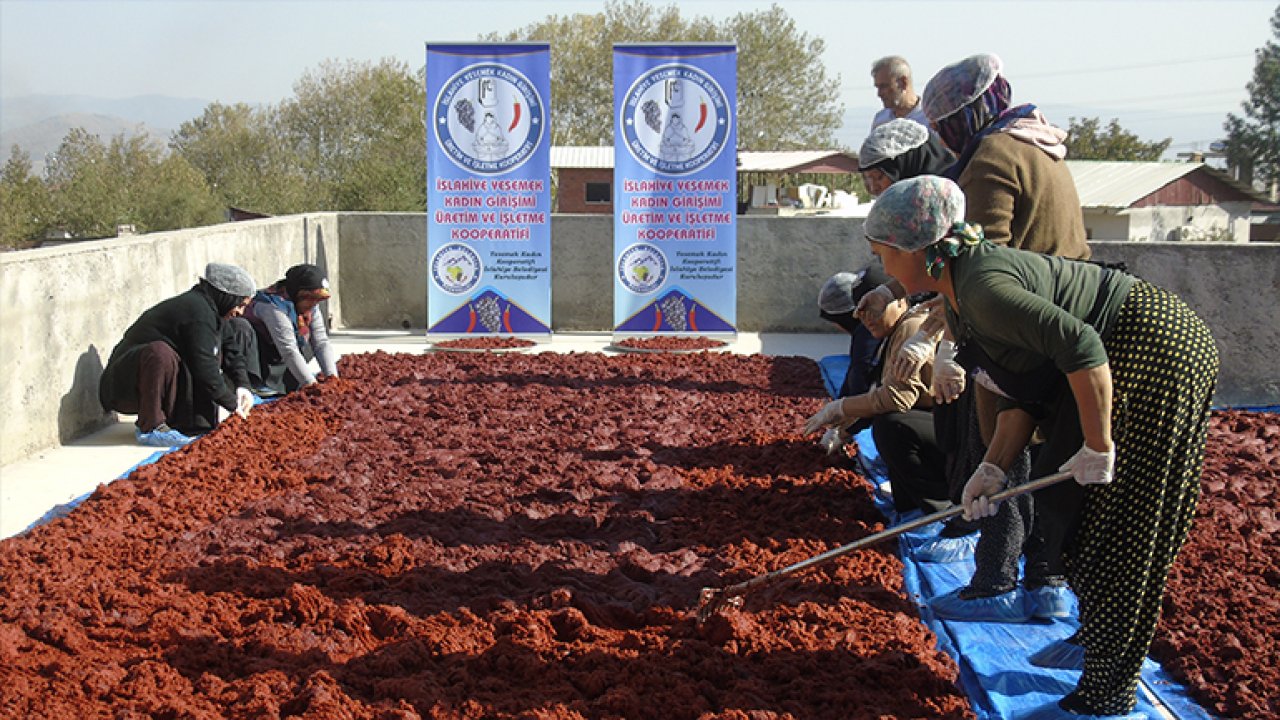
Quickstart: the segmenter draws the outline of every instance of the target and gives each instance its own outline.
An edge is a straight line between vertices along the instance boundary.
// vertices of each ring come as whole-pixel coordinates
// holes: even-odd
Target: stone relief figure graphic
[[[508,142],[503,132],[492,113],[486,113],[482,122],[476,131],[473,144],[475,155],[479,160],[495,161],[504,158],[508,153]]]
[[[660,157],[667,161],[682,161],[691,157],[694,150],[694,144],[693,139],[687,127],[679,115],[673,113],[669,119],[660,144]]]

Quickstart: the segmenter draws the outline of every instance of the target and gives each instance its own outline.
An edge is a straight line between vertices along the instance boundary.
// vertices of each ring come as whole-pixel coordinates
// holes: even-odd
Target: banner
[[[614,159],[614,333],[732,333],[736,324],[736,46],[715,44],[672,45],[614,45],[614,115],[616,119]]]
[[[547,334],[551,333],[550,138],[548,99],[550,95],[550,51],[547,43],[495,44],[426,44],[427,189],[428,334]]]

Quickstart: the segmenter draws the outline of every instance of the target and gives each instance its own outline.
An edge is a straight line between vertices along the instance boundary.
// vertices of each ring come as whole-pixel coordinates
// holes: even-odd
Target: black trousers
[[[99,397],[105,410],[138,415],[135,423],[140,431],[149,432],[163,424],[186,434],[199,434],[210,430],[217,425],[217,405],[214,398],[193,383],[189,369],[177,351],[163,340],[132,347],[110,360],[100,380]],[[235,362],[241,357],[257,357],[256,338],[249,323],[240,318],[232,318],[221,326],[221,356],[224,367]],[[235,390],[224,374],[223,381],[228,389]]]
[[[890,413],[874,417],[871,425],[874,442],[889,471],[895,509],[903,513],[917,508],[928,514],[951,506],[946,471],[946,458],[936,442],[932,412],[915,409],[901,413]]]

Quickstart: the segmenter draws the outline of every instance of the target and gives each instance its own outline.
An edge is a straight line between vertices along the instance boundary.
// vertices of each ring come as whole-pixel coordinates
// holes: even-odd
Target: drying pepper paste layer
[[[1193,698],[1219,717],[1267,720],[1280,716],[1280,585],[1280,414],[1227,411],[1212,413],[1198,512],[1187,542],[1171,570],[1159,626],[1150,652],[1177,680],[1189,686]]]
[[[432,343],[432,347],[436,349],[496,350],[509,349],[520,349],[532,347],[536,344],[534,341],[523,338],[496,336],[477,336],[452,339]]]
[[[816,364],[807,359],[728,355],[478,354],[374,355],[344,357],[341,376],[286,396],[97,492],[68,516],[0,544],[0,715],[7,717],[358,718],[972,718],[956,670],[906,597],[893,544],[864,550],[749,596],[742,608],[699,627],[692,618],[701,588],[738,582],[881,530],[864,478],[828,464],[820,448],[796,429],[825,399]]]
[[[647,337],[632,337],[621,340],[617,343],[618,347],[628,349],[662,351],[687,351],[708,350],[726,347],[726,342],[716,339],[703,336],[649,336]]]

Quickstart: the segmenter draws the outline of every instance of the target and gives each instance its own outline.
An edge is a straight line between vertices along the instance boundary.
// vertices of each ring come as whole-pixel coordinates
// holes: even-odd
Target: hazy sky
[[[847,120],[839,138],[856,149],[878,105],[868,72],[871,61],[886,54],[903,54],[913,65],[918,91],[939,67],[978,51],[1000,54],[1017,102],[1036,102],[1056,124],[1066,127],[1070,115],[1117,119],[1145,139],[1175,138],[1173,151],[1204,148],[1220,136],[1226,113],[1238,112],[1253,70],[1254,51],[1272,38],[1269,23],[1276,1],[1042,2],[778,0],[801,31],[826,42],[825,65],[830,75],[838,75]],[[392,56],[420,69],[426,41],[474,41],[482,32],[516,30],[549,15],[599,12],[604,3],[591,0],[256,0],[248,3],[236,0],[0,0],[0,98],[32,94],[85,95],[112,98],[157,94],[224,102],[275,103],[291,95],[293,82],[327,58],[375,61]],[[737,13],[768,8],[773,3],[748,0],[680,0],[681,15],[723,19]]]

